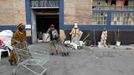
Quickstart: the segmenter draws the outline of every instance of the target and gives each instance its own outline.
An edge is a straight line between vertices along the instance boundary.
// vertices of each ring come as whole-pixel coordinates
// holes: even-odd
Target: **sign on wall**
[[[28,25],[25,25],[25,29],[31,29],[31,25],[30,24],[26,24]]]

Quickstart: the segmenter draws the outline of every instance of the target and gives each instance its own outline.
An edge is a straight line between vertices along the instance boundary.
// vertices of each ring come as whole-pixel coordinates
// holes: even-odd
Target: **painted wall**
[[[19,23],[24,23],[25,24],[26,23],[25,8],[25,0],[0,0],[0,25],[9,25],[7,26],[11,25],[15,25]]]
[[[64,0],[64,24],[68,25],[71,24],[72,24],[76,22],[81,25],[87,25],[91,24],[92,10],[92,0]]]

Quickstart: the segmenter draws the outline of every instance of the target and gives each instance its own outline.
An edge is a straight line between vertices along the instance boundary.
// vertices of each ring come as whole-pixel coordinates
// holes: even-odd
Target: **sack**
[[[17,60],[18,62],[17,58],[17,54],[15,52],[11,51],[9,58],[9,61],[11,65],[16,64],[17,64]]]
[[[55,29],[53,29],[52,32],[52,38],[56,40],[57,40],[59,35],[58,34],[57,30]]]
[[[50,37],[49,33],[43,33],[43,42],[49,42],[50,41]]]

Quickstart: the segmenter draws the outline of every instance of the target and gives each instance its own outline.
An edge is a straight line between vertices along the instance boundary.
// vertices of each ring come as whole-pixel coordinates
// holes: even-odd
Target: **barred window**
[[[92,20],[93,25],[106,25],[107,19],[107,13],[103,12],[94,12],[93,15],[93,22]]]
[[[134,10],[134,0],[93,0],[93,7],[92,8],[96,10]]]
[[[113,13],[112,14],[112,18],[111,25],[134,25],[134,13],[128,12],[115,12]]]

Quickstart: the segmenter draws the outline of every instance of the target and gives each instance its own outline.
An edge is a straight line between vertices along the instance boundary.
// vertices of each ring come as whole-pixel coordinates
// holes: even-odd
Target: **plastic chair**
[[[0,49],[0,60],[1,62],[2,52],[8,52],[8,56],[10,56],[10,53],[8,49]]]
[[[11,39],[13,35],[13,32],[10,30],[4,30],[0,32],[0,61],[1,59],[2,52],[8,52],[8,56],[10,56],[10,51],[8,50],[13,50],[13,47],[11,45]]]
[[[3,44],[0,49],[0,62],[2,57],[2,52],[7,52],[9,57],[10,55],[10,50],[13,50],[13,47],[11,46],[7,46]]]

